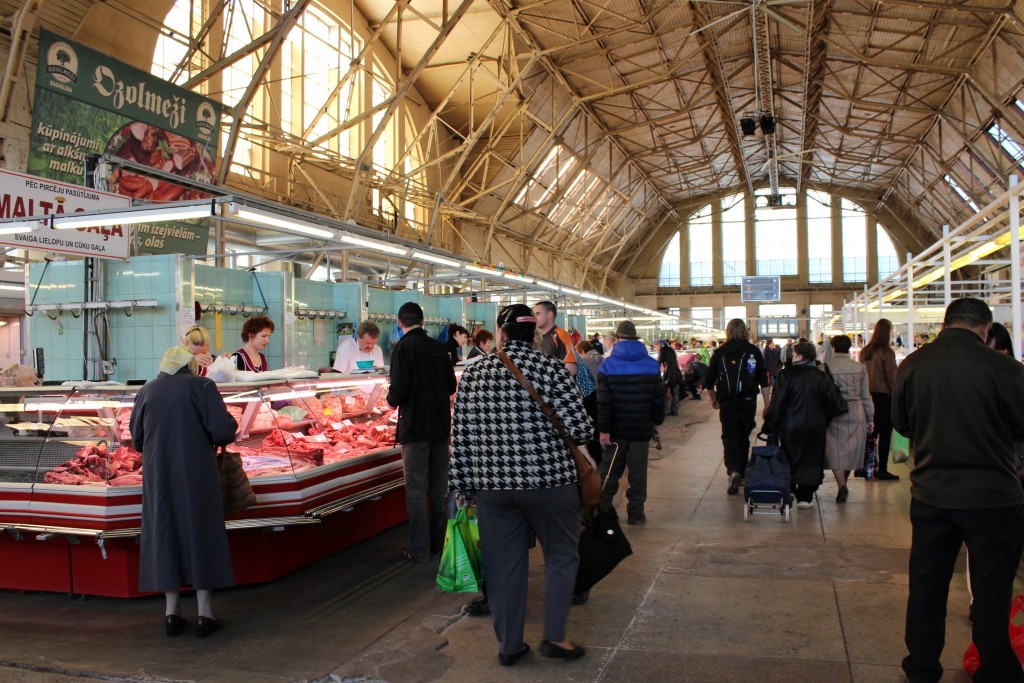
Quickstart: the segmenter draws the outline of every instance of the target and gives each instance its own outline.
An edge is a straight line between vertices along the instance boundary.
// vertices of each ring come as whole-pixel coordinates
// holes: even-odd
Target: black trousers
[[[937,508],[912,498],[910,512],[913,532],[909,569],[909,594],[906,617],[905,641],[909,652],[902,665],[910,683],[937,683],[942,677],[941,654],[944,647],[946,610],[950,580],[962,544],[966,544],[969,551],[971,585],[974,596],[974,610],[972,638],[980,654],[980,667],[973,679],[977,683],[1024,683],[1024,674],[1010,644],[1008,628],[1014,578],[1024,547],[1024,507],[960,510]]]
[[[754,398],[749,400],[732,400],[720,401],[719,408],[719,413],[722,429],[722,438],[724,453],[724,462],[728,473],[738,472],[742,479],[745,475],[750,452],[750,435],[756,423],[756,416],[757,400]]]
[[[872,392],[871,396],[874,404],[874,431],[872,435],[877,436],[878,473],[887,472],[893,427],[891,417],[891,395]]]

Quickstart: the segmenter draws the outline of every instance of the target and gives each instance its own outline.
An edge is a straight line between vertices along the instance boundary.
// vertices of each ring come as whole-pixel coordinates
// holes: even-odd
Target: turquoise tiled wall
[[[30,347],[44,349],[45,380],[83,379],[83,339],[86,316],[82,315],[77,319],[68,312],[39,312],[30,317]],[[83,261],[31,263],[28,275],[29,299],[35,304],[66,304],[85,301],[85,270]]]
[[[330,353],[337,348],[338,337],[337,330],[339,320],[330,318],[316,319],[296,317],[294,324],[291,365],[301,365],[313,370],[329,364]],[[313,281],[297,278],[294,282],[294,307],[302,309],[317,309],[325,311],[335,310],[335,283]],[[320,329],[321,345],[316,344],[316,329]],[[357,310],[352,313],[358,315]]]
[[[473,303],[466,303],[466,321],[481,321],[484,328],[494,333],[495,331],[498,308],[496,303],[483,302]]]
[[[190,281],[191,263],[172,254],[133,257],[125,262],[110,261],[103,263],[104,283],[104,299],[108,301],[125,301],[155,299],[158,306],[128,309],[111,309],[107,314],[111,341],[107,356],[114,364],[115,372],[109,379],[120,381],[153,379],[158,372],[160,358],[168,348],[180,342],[178,302],[180,298],[178,268],[184,269],[180,280]]]

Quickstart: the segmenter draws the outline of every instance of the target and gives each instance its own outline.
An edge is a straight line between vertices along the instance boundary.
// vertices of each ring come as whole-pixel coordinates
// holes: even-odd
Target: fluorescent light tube
[[[499,273],[493,269],[472,265],[468,265],[462,266],[466,269],[490,275],[499,275]]]
[[[0,223],[0,235],[9,235],[26,233],[43,228],[45,225],[45,220],[41,218],[36,220],[29,219],[7,223]]]
[[[208,217],[212,216],[211,208],[209,204],[199,205],[146,207],[117,211],[110,211],[101,213],[53,215],[52,224],[55,229],[74,229],[129,224],[136,224],[178,220],[184,220]]]
[[[537,279],[535,280],[535,284],[543,288],[549,289],[553,291],[557,291],[561,288],[559,286],[553,283]]]
[[[560,290],[564,293],[568,294],[572,296],[581,296],[583,293],[579,290],[566,287],[561,287]]]
[[[19,285],[11,283],[0,284],[0,290],[7,291],[15,291],[24,292],[25,290],[24,285]]]
[[[399,247],[370,239],[351,235],[341,235],[340,241],[363,247],[397,255],[406,255],[408,250],[405,248]]]
[[[502,273],[502,277],[509,280],[526,283],[532,283],[535,281],[531,278],[522,276],[514,274]]]
[[[437,264],[451,266],[449,267],[461,268],[463,264],[455,260],[427,253],[416,251],[412,252],[412,258]]]
[[[289,232],[326,239],[333,239],[336,233],[321,226],[285,217],[236,203],[227,203],[224,212],[227,219],[237,219],[251,223],[280,229]]]

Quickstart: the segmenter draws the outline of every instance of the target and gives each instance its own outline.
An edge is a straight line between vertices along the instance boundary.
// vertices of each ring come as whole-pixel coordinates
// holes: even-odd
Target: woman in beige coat
[[[850,358],[851,339],[844,335],[836,335],[830,340],[833,356],[822,368],[828,367],[849,407],[848,412],[836,417],[829,423],[826,435],[826,466],[832,470],[839,488],[836,503],[845,503],[848,496],[847,480],[851,471],[862,468],[867,436],[873,427],[874,405],[870,394],[868,376],[866,367]]]

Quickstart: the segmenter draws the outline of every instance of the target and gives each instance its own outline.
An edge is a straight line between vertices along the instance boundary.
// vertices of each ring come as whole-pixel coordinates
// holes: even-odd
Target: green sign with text
[[[109,154],[180,177],[209,184],[214,183],[220,106],[217,102],[163,80],[48,31],[41,31],[28,169],[30,174],[70,183],[84,185],[86,160],[90,157]],[[205,254],[209,235],[208,220],[167,224],[143,224],[135,227],[137,249],[143,253]],[[208,194],[168,181],[118,168],[113,175],[110,187],[98,187],[133,198],[138,204],[207,198]]]

